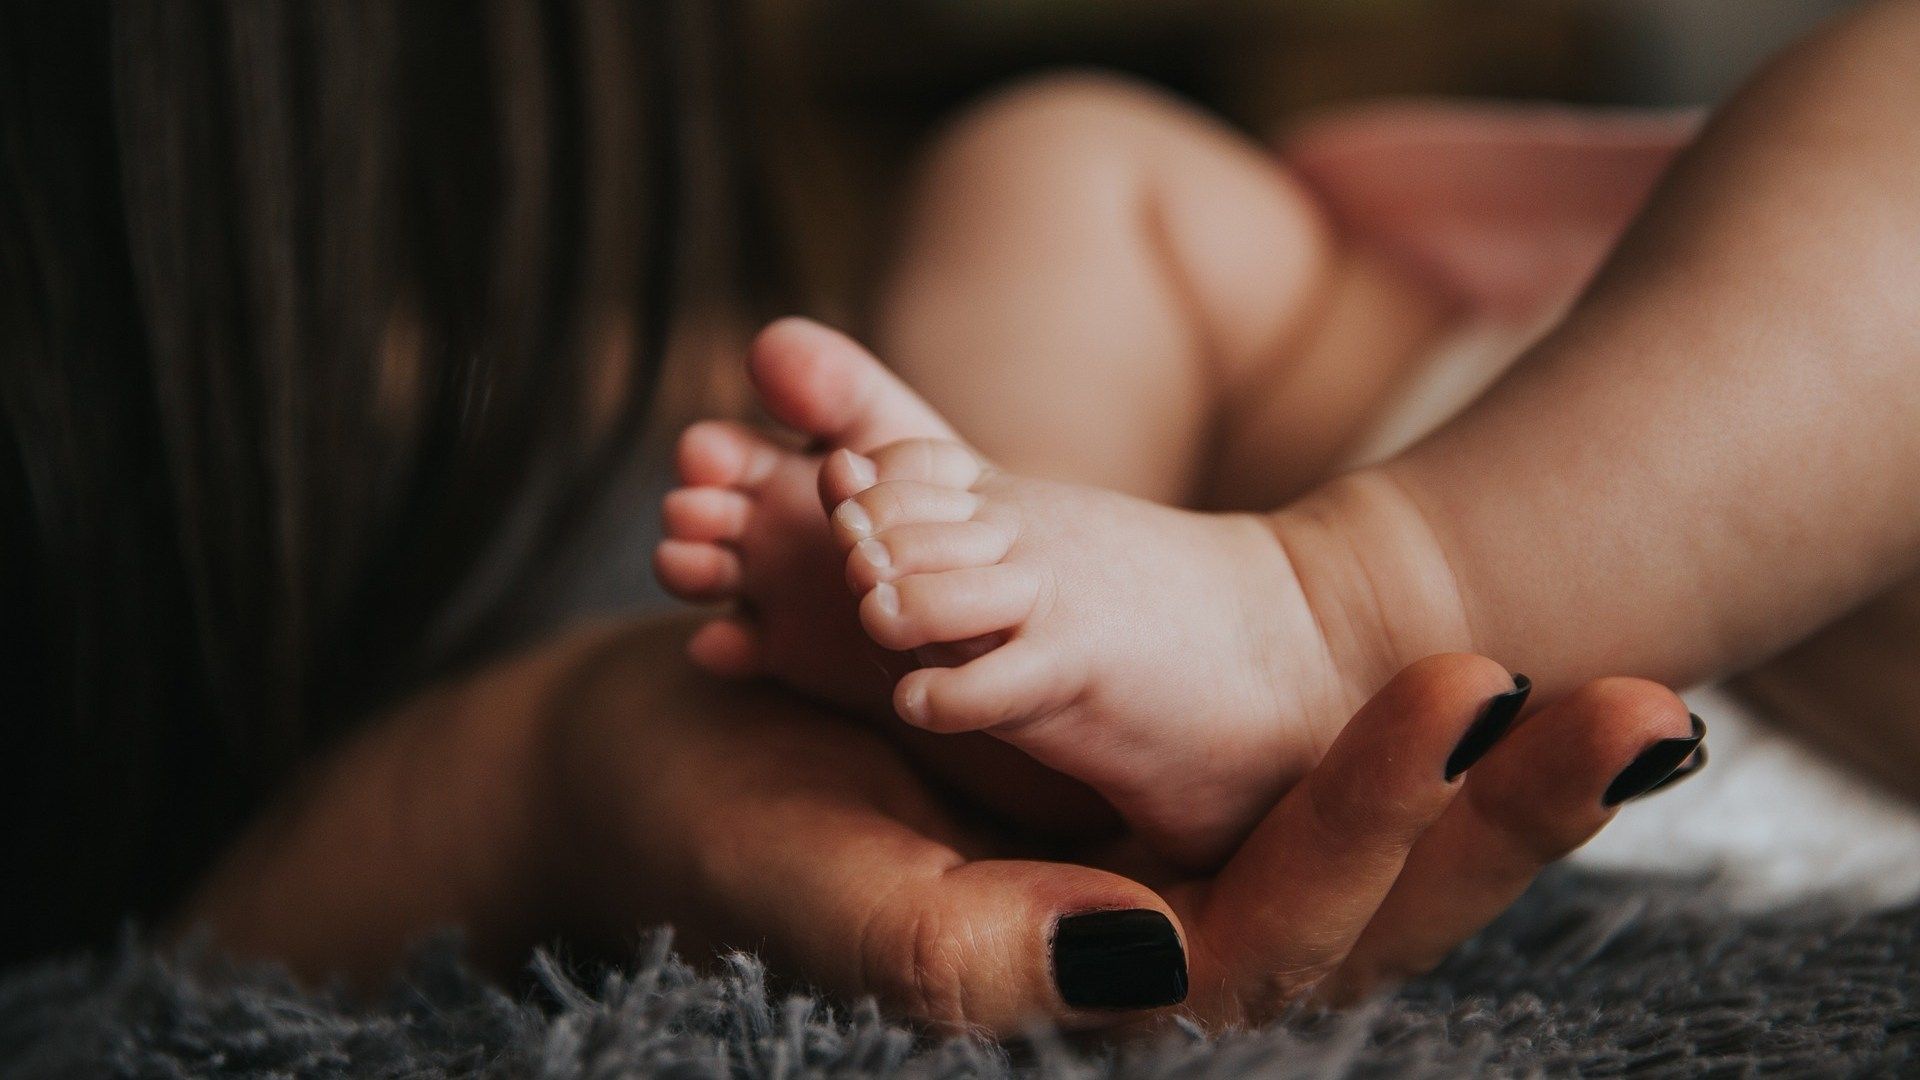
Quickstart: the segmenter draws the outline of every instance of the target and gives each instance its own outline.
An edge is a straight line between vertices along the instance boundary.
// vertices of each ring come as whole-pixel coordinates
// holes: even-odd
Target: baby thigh
[[[1361,416],[1328,416],[1329,403],[1347,407],[1294,364],[1338,281],[1341,257],[1319,205],[1268,151],[1199,112],[1150,90],[1110,77],[1070,74],[1027,83],[970,111],[934,146],[911,204],[899,255],[878,296],[875,331],[883,356],[989,456],[1011,469],[1056,479],[1093,483],[1170,503],[1195,504],[1214,488],[1222,429],[1240,414],[1235,402],[1249,394],[1303,393],[1313,408],[1279,423],[1300,433],[1253,467],[1295,473],[1298,461],[1329,460]]]

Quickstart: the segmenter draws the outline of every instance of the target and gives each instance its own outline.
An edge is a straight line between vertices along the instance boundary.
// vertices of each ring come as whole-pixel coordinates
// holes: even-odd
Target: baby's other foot
[[[663,507],[666,537],[655,554],[655,573],[668,592],[692,602],[736,602],[737,612],[704,625],[689,643],[692,657],[699,666],[724,677],[770,676],[841,707],[886,712],[893,679],[911,661],[877,649],[860,629],[840,574],[844,560],[831,541],[817,483],[822,455],[839,447],[858,452],[904,438],[955,438],[953,430],[912,391],[877,363],[843,363],[843,352],[858,347],[834,331],[802,319],[785,319],[762,330],[748,350],[748,372],[762,404],[775,419],[816,444],[815,454],[785,448],[746,425],[721,421],[699,422],[682,435],[675,459],[681,487],[667,494]]]
[[[706,624],[689,644],[696,663],[717,674],[734,677],[770,675],[839,706],[886,708],[892,680],[905,659],[877,651],[860,630],[841,581],[842,558],[831,542],[818,488],[821,455],[786,449],[745,425],[712,421],[691,426],[679,443],[676,465],[683,486],[667,495],[663,508],[667,538],[656,552],[656,574],[668,592],[691,601],[737,601],[740,613]],[[813,441],[822,454],[839,448],[859,452],[900,439],[957,437],[943,419],[878,362],[848,363],[844,356],[859,347],[834,331],[804,320],[786,318],[761,331],[749,349],[748,371],[762,404],[776,420]],[[906,477],[892,473],[868,481]]]
[[[1037,480],[994,471],[958,441],[920,439],[891,444],[864,456],[841,451],[827,460],[822,489],[837,505],[831,517],[866,631],[885,649],[906,651],[970,641],[974,656],[950,667],[931,663],[902,677],[894,693],[895,710],[910,724],[938,732],[988,731],[1102,792],[1160,854],[1193,865],[1208,865],[1231,849],[1278,796],[1313,765],[1351,711],[1355,688],[1339,679],[1310,608],[1271,527],[1258,516],[1194,514],[1095,488]],[[915,479],[872,482],[869,477],[911,473]]]
[[[840,584],[841,556],[831,541],[817,492],[820,458],[784,447],[752,428],[723,420],[695,424],[682,435],[675,456],[681,485],[666,496],[662,507],[666,537],[655,553],[655,574],[667,591],[690,602],[735,602],[734,612],[705,623],[689,641],[689,656],[702,668],[726,678],[776,677],[812,697],[865,712],[884,706],[893,678],[906,667],[877,647],[859,630],[854,607]]]

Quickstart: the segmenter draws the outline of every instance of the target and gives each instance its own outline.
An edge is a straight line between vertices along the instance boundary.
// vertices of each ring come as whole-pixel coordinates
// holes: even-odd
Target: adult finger
[[[1188,925],[1195,979],[1193,1008],[1206,1019],[1230,1022],[1262,1019],[1307,993],[1341,963],[1397,879],[1409,851],[1452,800],[1460,784],[1447,776],[1446,765],[1492,699],[1513,689],[1513,678],[1492,660],[1451,653],[1419,661],[1396,676],[1347,725],[1318,766],[1284,796],[1207,889]]]
[[[1348,1001],[1383,985],[1433,969],[1452,950],[1511,905],[1544,867],[1586,842],[1610,820],[1620,803],[1690,774],[1704,764],[1703,728],[1671,690],[1641,679],[1613,678],[1592,682],[1527,719],[1468,773],[1462,794],[1416,844],[1399,879],[1336,976],[1323,989],[1330,1000]]]

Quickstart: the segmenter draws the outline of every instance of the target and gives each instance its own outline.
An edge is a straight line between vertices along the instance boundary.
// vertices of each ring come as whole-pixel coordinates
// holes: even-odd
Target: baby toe
[[[688,641],[687,654],[694,664],[712,674],[724,678],[753,678],[765,673],[765,650],[761,632],[749,620],[739,617],[712,620],[700,627]]]
[[[956,733],[1006,727],[1049,715],[1071,703],[1078,689],[1054,650],[1029,640],[1013,640],[957,668],[922,668],[905,675],[895,687],[894,705],[901,718],[914,726],[941,733]]]
[[[1006,556],[1014,539],[1008,530],[987,522],[973,520],[949,523],[917,522],[897,526],[855,544],[846,561],[849,586],[862,595],[879,583],[909,575],[926,574],[994,564]]]
[[[654,568],[657,579],[668,592],[684,600],[699,602],[730,598],[738,593],[742,579],[742,567],[737,554],[716,544],[694,541],[669,539],[659,544],[655,551]]]
[[[902,651],[936,643],[957,642],[1015,628],[1032,612],[1040,592],[1038,576],[1025,566],[1000,564],[906,577],[876,585],[859,604],[862,623],[873,640],[885,648]]]
[[[910,480],[959,488],[971,488],[979,479],[985,467],[975,451],[952,439],[923,439],[900,440],[873,451],[869,455],[876,467],[878,480]]]
[[[860,541],[901,525],[920,522],[961,522],[972,517],[981,500],[973,493],[959,489],[904,480],[880,483],[837,505],[831,515],[834,535],[843,548],[850,549]]]
[[[685,541],[730,541],[738,539],[745,530],[753,508],[753,500],[741,491],[718,487],[693,487],[673,490],[664,499],[662,509],[665,532],[673,539]]]
[[[953,437],[953,431],[931,407],[859,344],[836,331],[804,319],[788,318],[773,323],[758,335],[748,350],[749,375],[766,409],[784,424],[832,444],[862,450],[904,438],[923,437]]]
[[[773,473],[785,451],[748,426],[728,421],[702,421],[689,427],[680,437],[675,453],[676,471],[685,486],[754,487]]]
[[[872,459],[842,448],[830,454],[822,465],[819,480],[819,494],[823,505],[830,513],[833,508],[878,483],[878,469]]]

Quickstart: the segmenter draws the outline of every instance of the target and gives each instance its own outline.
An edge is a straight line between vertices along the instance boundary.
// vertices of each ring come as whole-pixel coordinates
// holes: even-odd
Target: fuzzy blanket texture
[[[116,951],[45,964],[0,978],[0,1076],[505,1077],[593,1078],[1006,1077],[1414,1077],[1476,1075],[1697,1076],[1920,1076],[1920,904],[1866,915],[1808,906],[1762,914],[1735,914],[1698,882],[1561,871],[1547,877],[1504,918],[1457,953],[1442,970],[1364,1009],[1209,1037],[1186,1026],[1146,1043],[1122,1047],[1074,1044],[1042,1034],[1015,1048],[969,1039],[930,1040],[882,1019],[869,1003],[842,1008],[814,997],[774,990],[756,959],[736,954],[699,975],[671,951],[669,934],[656,934],[625,968],[571,972],[547,953],[536,956],[523,987],[507,989],[472,976],[449,938],[426,948],[381,1002],[355,1004],[339,994],[304,992],[270,970],[234,967],[192,955],[155,953],[130,940]]]

